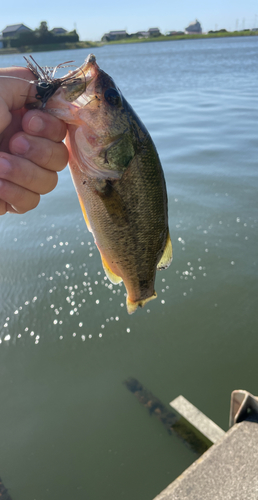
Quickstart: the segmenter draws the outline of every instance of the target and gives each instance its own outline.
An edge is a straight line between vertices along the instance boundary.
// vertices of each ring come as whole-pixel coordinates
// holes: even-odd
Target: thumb
[[[9,125],[12,119],[11,111],[21,109],[24,105],[29,95],[35,95],[35,86],[31,82],[34,78],[33,74],[27,68],[0,68],[0,115],[1,119],[0,124],[0,134]]]

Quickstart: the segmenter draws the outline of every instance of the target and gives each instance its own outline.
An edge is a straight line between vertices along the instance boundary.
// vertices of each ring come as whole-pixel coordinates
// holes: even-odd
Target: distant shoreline
[[[135,43],[139,43],[165,41],[188,40],[199,39],[222,38],[233,37],[254,36],[258,36],[258,31],[239,31],[237,32],[217,32],[205,34],[192,34],[174,35],[168,36],[162,35],[157,37],[147,38],[129,38],[105,43],[105,45],[118,44]]]
[[[163,35],[157,37],[145,38],[129,38],[108,42],[90,42],[90,41],[70,43],[49,44],[28,46],[17,48],[8,48],[0,49],[0,55],[25,53],[54,51],[59,50],[72,50],[86,48],[92,48],[117,44],[140,43],[167,41],[188,40],[199,39],[222,38],[235,37],[258,36],[258,31],[240,31],[236,32],[217,32],[205,34],[194,34],[190,35],[188,34],[167,36]]]

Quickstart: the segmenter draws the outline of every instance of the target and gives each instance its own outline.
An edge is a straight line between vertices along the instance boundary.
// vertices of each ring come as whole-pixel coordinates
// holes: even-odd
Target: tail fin
[[[128,295],[126,300],[127,304],[127,308],[128,314],[133,314],[136,310],[139,307],[144,307],[145,304],[151,300],[155,299],[157,297],[157,293],[155,291],[154,294],[146,299],[137,301],[132,301]]]

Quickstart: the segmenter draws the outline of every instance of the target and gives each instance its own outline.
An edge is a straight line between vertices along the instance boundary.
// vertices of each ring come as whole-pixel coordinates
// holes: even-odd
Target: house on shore
[[[110,31],[109,33],[105,33],[101,39],[101,41],[106,42],[115,41],[125,39],[129,37],[129,36],[125,30],[121,30],[117,31]]]
[[[60,35],[67,34],[68,32],[67,30],[61,27],[55,27],[57,28],[53,28],[51,31],[51,33],[53,33],[55,35]]]
[[[190,25],[186,28],[185,29],[185,33],[188,34],[197,34],[202,33],[202,28],[200,22],[197,20],[193,22],[189,24]]]
[[[176,36],[183,35],[186,33],[182,31],[177,31],[173,30],[175,31],[170,31],[166,32],[166,36]]]
[[[8,25],[2,32],[2,37],[5,38],[10,37],[14,37],[18,35],[22,32],[27,31],[32,31],[32,30],[23,24],[17,24],[15,25]]]
[[[115,31],[110,31],[109,33],[105,33],[102,38],[101,41],[106,42],[115,41],[124,39],[129,38],[146,38],[157,37],[161,35],[160,30],[157,28],[151,28],[147,31],[140,31],[136,33],[133,33],[129,35],[125,30]]]
[[[161,35],[160,30],[157,28],[151,28],[147,31],[149,32],[149,37],[156,37]]]
[[[162,35],[161,34],[158,28],[151,28],[147,31],[139,31],[128,36],[132,37],[143,38],[148,38],[158,36]]]
[[[133,34],[130,36],[134,36],[140,38],[148,38],[149,36],[149,31],[140,31],[138,32]]]

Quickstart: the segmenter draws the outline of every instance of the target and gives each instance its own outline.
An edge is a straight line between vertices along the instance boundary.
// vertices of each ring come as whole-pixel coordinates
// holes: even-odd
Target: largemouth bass
[[[132,108],[123,96],[111,77],[98,67],[94,55],[89,55],[85,62],[81,67],[59,80],[53,80],[53,89],[50,80],[47,97],[44,88],[44,81],[38,84],[38,97],[44,104],[44,108],[50,113],[65,121],[68,125],[66,142],[69,152],[69,163],[71,174],[88,229],[93,233],[94,239],[100,253],[104,270],[110,281],[115,284],[123,281],[127,291],[127,308],[129,315],[157,296],[154,287],[156,269],[167,269],[172,259],[172,249],[168,226],[167,197],[165,181],[159,157],[149,133]],[[30,69],[35,73],[36,68],[30,65]]]

